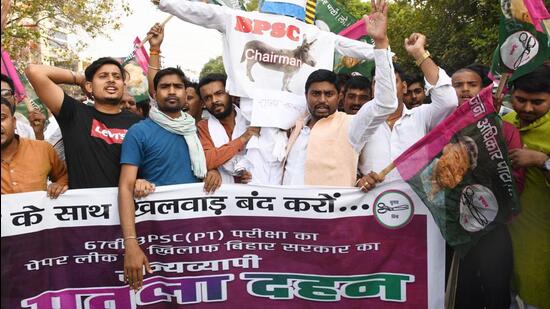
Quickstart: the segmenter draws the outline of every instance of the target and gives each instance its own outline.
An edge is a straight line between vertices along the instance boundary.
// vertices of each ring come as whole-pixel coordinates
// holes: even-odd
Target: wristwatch
[[[426,59],[431,57],[431,53],[430,55],[429,51],[425,51],[421,58],[417,60],[415,61],[417,62],[415,62],[418,67],[422,66],[421,65]]]

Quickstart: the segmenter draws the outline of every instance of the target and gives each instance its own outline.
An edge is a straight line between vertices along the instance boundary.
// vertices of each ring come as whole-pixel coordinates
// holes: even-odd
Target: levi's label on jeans
[[[103,140],[109,144],[122,144],[127,131],[127,129],[109,128],[101,122],[93,118],[91,129],[91,136],[99,138]]]

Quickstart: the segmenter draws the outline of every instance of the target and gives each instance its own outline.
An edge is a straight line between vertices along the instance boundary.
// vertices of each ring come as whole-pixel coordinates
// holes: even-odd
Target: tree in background
[[[219,73],[226,74],[223,64],[223,61],[222,56],[219,56],[215,58],[211,58],[203,67],[200,73],[200,80],[204,77],[209,74],[215,73]]]
[[[408,57],[403,46],[404,39],[414,32],[420,32],[426,35],[428,39],[428,48],[439,64],[450,72],[475,62],[487,64],[491,63],[492,54],[498,43],[498,27],[500,12],[499,1],[485,0],[396,0],[390,4],[388,35],[392,46],[392,51],[396,53],[397,59],[410,73],[417,70],[412,59]],[[353,15],[357,18],[370,11],[370,5],[359,0],[336,0],[341,4]]]
[[[85,33],[93,38],[99,35],[106,35],[110,29],[119,29],[121,25],[119,21],[122,16],[131,14],[127,1],[105,0],[73,0],[69,1],[59,0],[19,0],[11,2],[11,10],[5,20],[5,27],[2,31],[2,45],[10,54],[15,62],[28,60],[29,56],[39,51],[39,41],[44,38],[50,44],[56,59],[67,60],[75,56],[62,44],[57,44],[66,41],[66,34]],[[2,0],[3,6],[10,0]],[[84,44],[77,47],[84,48]]]

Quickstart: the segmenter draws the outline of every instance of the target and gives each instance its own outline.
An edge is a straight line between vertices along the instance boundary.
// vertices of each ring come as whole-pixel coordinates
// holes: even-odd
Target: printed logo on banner
[[[398,190],[389,190],[383,192],[375,199],[373,212],[376,219],[382,226],[392,229],[402,228],[411,221],[414,211],[414,205],[411,198],[403,192]]]
[[[304,35],[302,44],[294,49],[280,49],[258,40],[250,41],[245,44],[241,59],[241,63],[246,61],[246,68],[247,76],[251,82],[255,82],[251,72],[254,65],[257,63],[270,70],[284,72],[282,79],[283,85],[281,90],[291,92],[289,85],[293,77],[300,69],[303,63],[315,68],[316,63],[315,59],[309,53],[311,46],[316,42],[316,38],[310,42],[307,41],[306,35]]]

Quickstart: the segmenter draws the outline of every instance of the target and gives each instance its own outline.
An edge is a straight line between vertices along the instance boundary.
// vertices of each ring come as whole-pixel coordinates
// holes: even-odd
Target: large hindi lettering
[[[124,271],[124,245],[116,205],[116,191],[109,188],[81,190],[76,194],[67,193],[56,200],[47,199],[36,193],[3,196],[2,221],[2,308],[83,308],[173,308],[191,304],[199,307],[213,305],[225,308],[255,307],[297,308],[306,302],[317,308],[362,307],[380,308],[403,305],[408,308],[442,307],[444,271],[432,265],[443,265],[442,255],[429,254],[444,249],[440,235],[420,200],[405,183],[398,182],[390,186],[380,185],[367,195],[354,188],[294,188],[224,185],[213,195],[203,195],[201,184],[160,187],[151,195],[136,202],[136,239],[149,261],[152,272],[144,274],[143,287],[137,291],[130,290]],[[375,198],[397,189],[415,205],[413,218],[401,227],[389,229],[375,219],[372,208],[358,205],[375,205]]]

